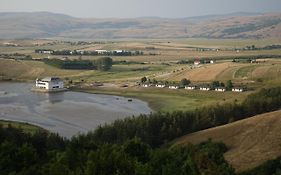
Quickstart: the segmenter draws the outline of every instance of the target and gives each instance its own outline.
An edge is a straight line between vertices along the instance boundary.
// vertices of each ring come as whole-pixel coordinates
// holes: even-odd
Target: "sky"
[[[99,18],[110,18],[112,17],[117,18],[152,17],[181,18],[195,16],[199,16],[213,14],[223,14],[237,12],[281,12],[281,0],[0,0],[0,12],[28,12],[45,11],[65,14],[76,17]]]

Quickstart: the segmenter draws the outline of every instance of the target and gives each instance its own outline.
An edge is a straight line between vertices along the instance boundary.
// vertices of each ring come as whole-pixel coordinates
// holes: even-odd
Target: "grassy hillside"
[[[11,127],[15,128],[20,129],[24,132],[26,133],[30,133],[32,134],[38,131],[45,131],[45,130],[37,126],[36,126],[26,123],[11,121],[6,121],[0,120],[0,126],[4,128]]]
[[[273,112],[267,113],[243,120],[222,126],[209,129],[187,135],[176,140],[176,144],[184,144],[191,143],[195,144],[206,140],[210,138],[214,141],[221,141],[227,145],[230,149],[225,155],[226,160],[238,171],[242,171],[253,168],[259,165],[268,160],[273,159],[281,155],[281,151],[280,147],[281,143],[281,127],[280,129],[281,120],[280,116],[281,114],[281,110]]]

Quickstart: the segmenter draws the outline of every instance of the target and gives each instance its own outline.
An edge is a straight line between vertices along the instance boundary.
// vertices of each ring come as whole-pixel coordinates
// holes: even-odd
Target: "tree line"
[[[105,71],[110,70],[112,66],[112,59],[109,57],[103,57],[93,61],[87,60],[69,60],[51,59],[43,59],[43,62],[46,64],[62,69],[85,69],[89,70],[94,69]]]
[[[75,51],[69,50],[52,50],[52,53],[50,54],[55,55],[76,56],[137,56],[145,54],[141,51],[124,51],[126,50],[118,51],[105,51],[101,52],[95,51],[81,51],[73,50]],[[42,49],[39,49],[35,50],[35,53],[38,53],[43,50]]]
[[[172,147],[154,148],[151,147],[137,138],[127,140],[120,144],[98,144],[92,140],[89,140],[83,136],[74,137],[70,140],[64,139],[57,135],[40,131],[34,134],[25,133],[21,130],[10,127],[6,128],[0,127],[0,174],[15,175],[29,175],[33,174],[40,175],[157,175],[161,174],[166,175],[198,175],[202,174],[215,175],[219,174],[230,175],[234,175],[234,170],[224,159],[223,154],[227,149],[225,145],[221,143],[214,143],[209,140],[198,145],[176,146]]]

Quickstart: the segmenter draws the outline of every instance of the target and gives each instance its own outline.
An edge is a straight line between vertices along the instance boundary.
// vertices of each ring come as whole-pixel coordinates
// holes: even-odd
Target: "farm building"
[[[217,87],[216,86],[215,91],[221,92],[225,92],[226,90],[226,88],[224,87]]]
[[[199,61],[201,60],[195,60],[194,62],[194,66],[199,66],[201,62]]]
[[[167,86],[163,84],[156,84],[155,87],[161,88],[165,88]]]
[[[35,53],[46,54],[53,54],[54,52],[54,50],[46,49],[39,49],[35,50]]]
[[[142,87],[151,87],[153,85],[151,84],[142,84]]]
[[[169,89],[179,89],[179,86],[175,85],[171,85],[170,84]]]
[[[196,87],[195,85],[188,85],[190,86],[185,86],[185,89],[189,90],[193,90],[197,88]]]
[[[119,53],[123,53],[125,51],[123,50],[114,50],[114,52]]]
[[[36,82],[36,83],[35,87],[41,89],[49,90],[53,90],[64,89],[64,85],[63,80],[59,79],[61,78],[53,77],[45,77],[47,78],[39,79],[37,77]]]
[[[110,51],[104,50],[95,50],[95,52],[98,52],[96,53],[101,54],[108,53]]]
[[[202,86],[201,88],[200,86],[200,90],[205,91],[210,91],[211,89],[211,88],[206,86]]]
[[[233,90],[231,91],[236,92],[243,92],[245,89],[241,87],[235,87],[231,89]]]

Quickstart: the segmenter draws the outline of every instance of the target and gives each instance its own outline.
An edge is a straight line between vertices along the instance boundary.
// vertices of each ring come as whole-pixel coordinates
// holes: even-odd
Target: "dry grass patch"
[[[211,81],[215,80],[218,75],[230,67],[232,63],[226,62],[227,63],[222,63],[211,65],[204,65],[198,68],[189,69],[191,68],[189,68],[183,71],[172,75],[169,79],[179,81],[184,78],[190,79],[192,81]]]
[[[281,155],[281,116],[281,110],[273,112],[267,113],[243,120],[222,126],[209,129],[187,135],[177,140],[175,144],[185,144],[190,143],[197,144],[210,138],[214,141],[221,141],[225,143],[228,147],[229,151],[225,153],[225,157],[230,164],[239,172],[256,167],[257,166],[268,160],[273,159]]]

